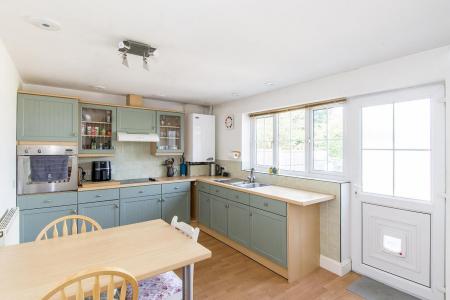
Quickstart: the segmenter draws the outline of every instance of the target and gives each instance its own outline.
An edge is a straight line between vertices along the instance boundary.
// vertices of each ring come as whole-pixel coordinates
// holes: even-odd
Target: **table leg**
[[[183,299],[186,300],[193,300],[193,279],[194,265],[192,264],[188,265],[183,268]]]

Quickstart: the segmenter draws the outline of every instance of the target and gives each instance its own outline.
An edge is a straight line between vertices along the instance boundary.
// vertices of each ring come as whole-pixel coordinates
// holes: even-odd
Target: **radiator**
[[[15,207],[7,210],[0,220],[0,247],[5,246],[17,244],[19,243],[19,208]]]

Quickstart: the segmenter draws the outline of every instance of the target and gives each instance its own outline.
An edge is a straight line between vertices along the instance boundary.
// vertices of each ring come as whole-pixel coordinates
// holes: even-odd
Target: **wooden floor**
[[[241,299],[319,299],[323,300],[363,299],[345,290],[347,286],[360,277],[355,273],[350,273],[343,277],[339,277],[321,268],[296,283],[288,284],[285,279],[221,242],[201,231],[199,242],[212,251],[212,258],[208,260],[195,264],[194,299],[230,299],[234,300]]]

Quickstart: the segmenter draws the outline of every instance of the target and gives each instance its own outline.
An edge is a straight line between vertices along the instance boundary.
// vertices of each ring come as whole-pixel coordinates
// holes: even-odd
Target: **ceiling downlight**
[[[47,18],[33,17],[25,17],[26,21],[31,24],[41,29],[49,31],[58,31],[61,29],[61,25],[57,22],[53,20]]]

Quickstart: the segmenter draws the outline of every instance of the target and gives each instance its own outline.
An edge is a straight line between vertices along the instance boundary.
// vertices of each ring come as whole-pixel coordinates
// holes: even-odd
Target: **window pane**
[[[385,105],[381,105],[366,107],[362,108],[362,145],[363,149],[393,149],[393,104],[387,104]]]
[[[362,188],[364,192],[388,195],[393,195],[393,150],[362,150],[362,178],[363,186]]]
[[[266,116],[264,117],[256,118],[256,164],[263,166],[271,166],[273,163],[273,116]]]
[[[395,103],[394,109],[395,111],[395,149],[430,149],[430,99],[425,99],[423,100],[419,100]]]
[[[278,133],[279,143],[278,141],[279,149],[279,168],[283,170],[304,171],[305,165],[304,166],[305,156],[304,148],[305,136],[305,110],[296,110],[278,114]]]
[[[430,151],[395,151],[395,187],[394,196],[423,200],[430,200],[430,184],[431,180],[430,175]]]
[[[318,171],[341,172],[343,171],[343,107],[340,106],[313,110],[313,169]]]

